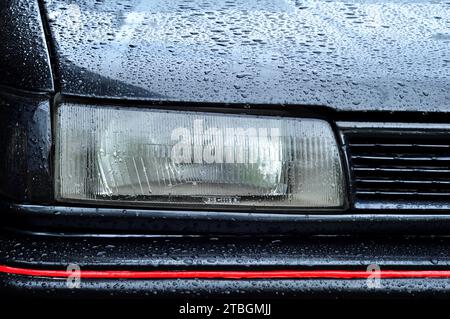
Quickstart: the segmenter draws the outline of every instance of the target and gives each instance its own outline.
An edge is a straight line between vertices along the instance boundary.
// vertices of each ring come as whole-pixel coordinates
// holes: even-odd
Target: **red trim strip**
[[[89,270],[80,270],[80,277],[85,278],[124,279],[230,279],[311,279],[318,278],[341,279],[366,279],[373,273],[357,270],[277,270],[255,271],[115,271],[101,270],[97,271]],[[381,278],[450,278],[450,270],[381,270],[379,274]],[[19,268],[6,266],[0,266],[0,273],[30,276],[67,278],[75,273],[62,270],[46,270]]]

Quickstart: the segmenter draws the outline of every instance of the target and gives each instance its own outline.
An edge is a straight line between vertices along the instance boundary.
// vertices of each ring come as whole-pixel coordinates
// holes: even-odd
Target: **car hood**
[[[450,2],[425,0],[402,1],[394,0],[349,0],[345,1],[323,0],[195,0],[185,1],[152,0],[91,1],[85,0],[46,0],[45,5],[55,49],[59,86],[63,94],[103,98],[184,102],[311,105],[325,106],[339,110],[371,110],[448,112],[450,108]]]

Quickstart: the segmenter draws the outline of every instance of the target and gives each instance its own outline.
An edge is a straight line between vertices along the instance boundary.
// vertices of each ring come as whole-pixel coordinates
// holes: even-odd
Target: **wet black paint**
[[[238,0],[228,1],[140,1],[136,0],[112,1],[80,1],[56,0],[46,4],[53,38],[56,42],[63,93],[95,97],[194,102],[223,103],[299,104],[328,106],[340,110],[378,110],[448,112],[450,103],[450,2],[426,0],[404,1],[355,1],[277,1],[273,0],[257,1]]]

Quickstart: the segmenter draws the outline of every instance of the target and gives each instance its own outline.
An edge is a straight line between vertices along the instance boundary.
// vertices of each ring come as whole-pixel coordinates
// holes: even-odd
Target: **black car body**
[[[68,296],[162,296],[205,295],[212,296],[245,295],[278,296],[447,295],[450,291],[449,261],[450,205],[450,2],[429,0],[411,1],[273,1],[170,1],[4,0],[0,5],[0,193],[2,197],[1,270],[0,283],[4,291],[20,294]],[[340,209],[301,210],[283,209],[213,209],[200,206],[171,207],[72,202],[60,200],[55,192],[56,110],[64,104],[211,113],[321,119],[331,124],[338,144],[344,172],[345,202]],[[84,277],[78,290],[67,286],[67,266],[76,265],[83,271],[99,271],[100,277]],[[174,278],[108,276],[110,271],[152,272],[174,272]],[[381,268],[382,287],[367,288],[367,268],[370,264]],[[252,272],[262,272],[252,279]],[[222,275],[208,275],[220,271]]]

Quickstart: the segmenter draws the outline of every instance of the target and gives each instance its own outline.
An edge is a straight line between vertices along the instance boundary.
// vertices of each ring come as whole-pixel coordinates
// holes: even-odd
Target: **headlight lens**
[[[168,206],[189,205],[197,207],[220,206],[268,208],[286,207],[297,208],[318,208],[343,207],[345,195],[341,162],[335,138],[330,125],[324,120],[192,112],[70,104],[63,104],[58,107],[56,121],[56,192],[58,200],[75,202],[96,201],[107,203],[139,204],[154,207],[160,205]]]

